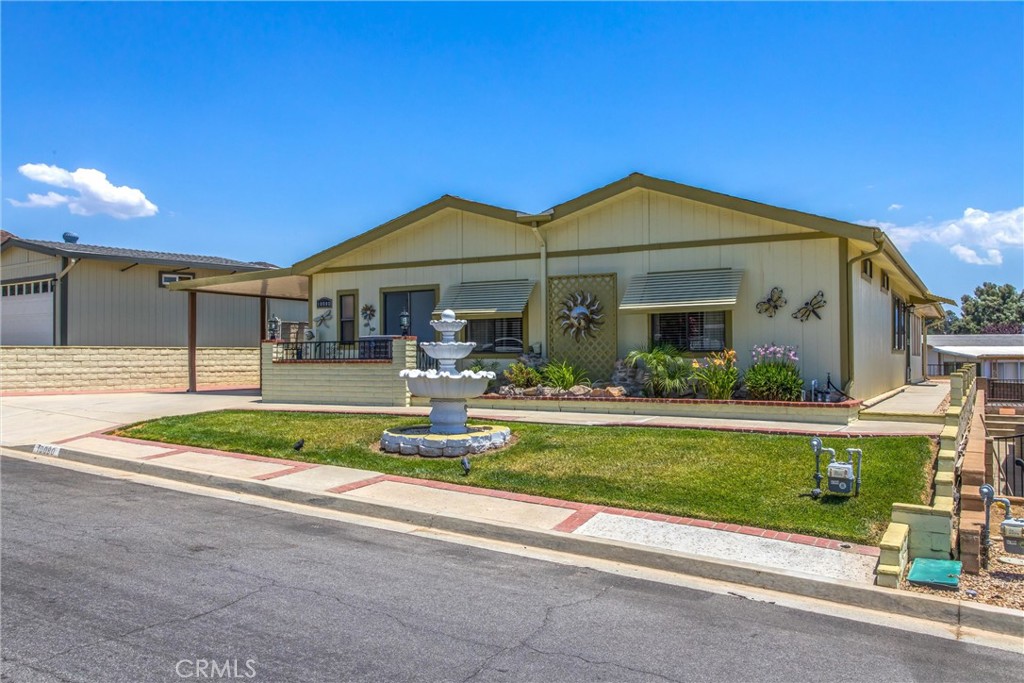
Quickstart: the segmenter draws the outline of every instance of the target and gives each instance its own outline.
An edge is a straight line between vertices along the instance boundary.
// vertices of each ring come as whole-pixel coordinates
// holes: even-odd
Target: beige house
[[[797,346],[803,377],[824,387],[827,379],[858,400],[925,378],[922,320],[942,317],[941,298],[932,294],[885,234],[880,230],[742,199],[636,173],[535,215],[446,196],[268,276],[293,283],[305,279],[313,318],[329,309],[333,314],[316,329],[319,341],[348,343],[373,335],[409,335],[433,340],[427,321],[446,307],[468,320],[466,339],[478,343],[474,359],[510,361],[527,351],[585,366],[592,380],[608,379],[616,361],[637,347],[668,343],[696,356],[734,347],[744,367],[754,346],[769,343]],[[190,291],[231,291],[233,281],[249,287],[261,274],[250,274],[174,285]],[[597,322],[583,335],[574,324],[584,317]]]
[[[183,347],[188,343],[188,297],[170,290],[168,285],[176,282],[219,275],[266,270],[270,264],[245,262],[216,257],[169,253],[80,244],[73,241],[56,242],[24,239],[4,232],[0,258],[0,344],[7,346],[72,346]],[[268,298],[262,305],[258,298],[201,294],[196,308],[199,347],[256,347],[263,336],[261,317],[276,316],[284,320],[306,320],[307,303]]]

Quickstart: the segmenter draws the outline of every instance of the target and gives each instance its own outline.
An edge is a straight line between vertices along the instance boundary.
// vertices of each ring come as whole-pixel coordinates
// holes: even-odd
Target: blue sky
[[[636,171],[759,201],[845,220],[885,225],[933,291],[955,298],[986,280],[1024,285],[1024,12],[1021,4],[416,4],[4,3],[0,7],[2,23],[2,120],[3,228],[25,237],[51,240],[72,229],[85,243],[208,254],[287,265],[447,193],[525,211],[539,211]]]

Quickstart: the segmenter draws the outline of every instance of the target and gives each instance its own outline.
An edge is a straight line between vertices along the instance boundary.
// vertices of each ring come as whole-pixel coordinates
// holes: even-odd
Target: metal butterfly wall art
[[[822,319],[817,310],[822,309],[826,304],[823,291],[819,290],[816,294],[792,315],[793,318],[797,319],[801,322],[805,322],[809,319],[811,315],[820,320]]]
[[[778,287],[773,287],[766,299],[757,303],[756,308],[757,312],[761,314],[765,314],[769,317],[774,317],[777,311],[784,307],[787,303],[787,299],[783,297],[783,290]]]

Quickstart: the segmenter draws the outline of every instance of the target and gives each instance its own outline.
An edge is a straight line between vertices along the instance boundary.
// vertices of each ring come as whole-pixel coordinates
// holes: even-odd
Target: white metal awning
[[[734,269],[711,269],[703,270],[650,273],[631,277],[619,309],[625,312],[666,312],[688,310],[718,310],[732,308],[736,304],[743,271]]]
[[[934,350],[947,355],[976,359],[993,358],[1024,358],[1024,346],[931,346]]]
[[[433,312],[436,316],[448,308],[460,315],[496,315],[505,314],[511,317],[521,315],[537,282],[530,280],[503,280],[505,281],[468,282],[450,286],[445,292]]]

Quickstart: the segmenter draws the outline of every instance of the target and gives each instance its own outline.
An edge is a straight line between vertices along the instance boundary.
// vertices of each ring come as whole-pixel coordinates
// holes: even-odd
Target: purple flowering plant
[[[755,345],[751,351],[753,364],[746,372],[743,379],[748,395],[755,400],[782,401],[796,401],[800,399],[803,383],[797,363],[799,359],[796,346],[773,344]]]

